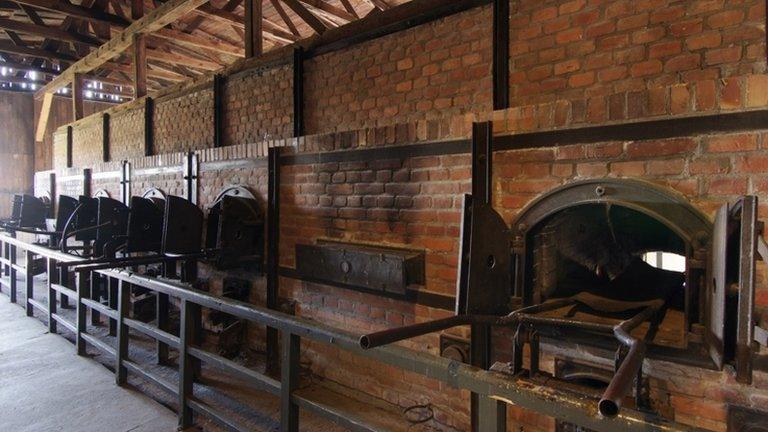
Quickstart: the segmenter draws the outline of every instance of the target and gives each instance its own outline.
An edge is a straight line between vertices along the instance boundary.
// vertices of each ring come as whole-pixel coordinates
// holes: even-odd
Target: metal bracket
[[[124,204],[128,205],[131,197],[131,163],[127,161],[123,161],[121,164],[121,178],[120,182],[121,188],[121,200]]]
[[[185,198],[196,205],[198,204],[198,191],[199,169],[199,158],[197,154],[192,152],[186,154],[183,166],[183,172],[184,174],[183,178],[185,182]]]

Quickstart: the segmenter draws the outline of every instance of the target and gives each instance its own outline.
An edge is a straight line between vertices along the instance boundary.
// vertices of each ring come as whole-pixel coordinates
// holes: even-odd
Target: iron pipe
[[[420,336],[458,326],[483,323],[488,324],[493,324],[497,322],[499,318],[495,316],[481,315],[458,315],[450,317],[436,320],[397,328],[389,329],[361,336],[359,340],[360,347],[364,349],[369,349]]]
[[[630,319],[621,322],[614,327],[614,335],[621,344],[629,349],[627,354],[603,394],[598,404],[598,410],[604,417],[613,417],[619,414],[624,397],[631,391],[634,380],[642,366],[645,357],[646,347],[645,342],[632,336],[630,332],[657,312],[660,306],[661,302],[648,307]]]

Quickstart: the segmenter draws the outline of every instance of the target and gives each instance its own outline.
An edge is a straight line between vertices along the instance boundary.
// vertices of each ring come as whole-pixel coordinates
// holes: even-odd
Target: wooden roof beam
[[[286,25],[290,31],[292,33],[297,36],[300,36],[300,33],[293,22],[290,17],[282,6],[278,0],[270,0],[273,7],[278,13],[283,21]]]
[[[119,16],[89,8],[72,4],[66,1],[54,0],[16,0],[17,3],[63,14],[74,18],[113,25],[118,27],[123,28],[129,25],[128,21]]]
[[[322,0],[302,0],[300,1],[320,11],[326,12],[328,14],[332,16],[340,19],[347,22],[351,21],[357,18],[352,14],[343,9],[341,9],[326,2]]]
[[[0,18],[0,28],[30,35],[41,36],[46,38],[60,41],[81,43],[90,46],[100,46],[102,41],[92,36],[82,34],[75,32],[62,30],[57,28],[43,26],[35,24],[18,21],[5,18]]]
[[[55,93],[57,89],[72,81],[77,73],[87,73],[103,65],[132,46],[134,35],[150,33],[162,28],[203,4],[207,0],[170,0],[161,6],[151,11],[146,15],[129,26],[121,33],[91,53],[77,61],[61,74],[36,93],[36,97],[40,98],[47,94]],[[41,142],[45,133],[44,122],[40,120],[36,132],[36,139]],[[48,117],[49,112],[41,112],[40,118]]]
[[[329,28],[302,4],[297,0],[281,0],[291,9],[318,34],[324,33]]]

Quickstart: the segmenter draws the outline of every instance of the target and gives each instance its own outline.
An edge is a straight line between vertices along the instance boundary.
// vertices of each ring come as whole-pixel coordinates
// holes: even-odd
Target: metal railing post
[[[181,309],[180,337],[179,350],[179,383],[178,400],[179,404],[178,421],[178,425],[180,429],[185,429],[193,425],[193,421],[192,410],[188,403],[189,398],[193,396],[193,388],[195,369],[192,359],[188,352],[190,346],[196,338],[196,318],[199,306],[186,300],[181,300]]]
[[[76,275],[76,289],[77,295],[76,310],[77,314],[76,325],[76,346],[77,354],[82,356],[86,355],[86,342],[81,335],[87,331],[87,307],[82,301],[83,299],[88,297],[88,273],[85,271],[78,271]]]
[[[2,246],[2,254],[4,259],[8,260],[10,256],[10,247],[9,243],[3,241]],[[9,267],[7,263],[4,263],[2,266],[3,272],[3,276],[5,276],[9,275]]]
[[[506,431],[506,403],[496,400],[484,395],[478,395],[478,430],[481,432],[502,432]]]
[[[123,360],[128,359],[128,347],[129,339],[128,328],[124,321],[128,316],[129,303],[130,297],[130,286],[121,280],[117,280],[117,302],[118,318],[116,322],[117,337],[116,360],[115,368],[116,382],[117,386],[122,386],[126,384],[127,380],[127,370],[123,365]]]
[[[69,288],[70,286],[70,273],[66,267],[59,268],[59,283],[63,286]],[[69,307],[69,297],[62,292],[60,295],[60,305],[63,310]]]
[[[109,307],[114,310],[119,310],[119,291],[118,284],[119,286],[119,281],[115,279],[107,277],[108,295],[108,299]],[[109,318],[109,336],[117,336],[117,320],[113,318]]]
[[[90,285],[90,295],[88,296],[92,301],[100,302],[101,292],[101,276],[94,272],[89,272],[88,274]],[[95,326],[100,323],[100,312],[92,308],[90,312],[91,318],[90,317],[91,325]]]
[[[10,265],[10,279],[9,283],[10,289],[10,303],[17,303],[17,271],[14,266],[16,265],[16,257],[17,247],[14,245],[10,245],[10,253],[9,257]]]
[[[56,262],[51,258],[46,258],[47,266],[47,286],[48,308],[48,326],[49,332],[53,334],[57,333],[57,323],[53,316],[57,311],[56,292],[51,285],[59,283],[58,276],[59,274],[56,267]]]
[[[300,337],[296,335],[284,331],[282,336],[281,381],[281,399],[280,412],[281,417],[280,428],[281,432],[298,432],[299,428],[299,408],[292,398],[293,392],[298,388],[300,373]]]
[[[168,331],[169,323],[169,295],[157,292],[156,295],[156,324],[159,329],[163,331]],[[169,348],[167,344],[157,339],[156,344],[156,358],[157,364],[163,365],[168,363],[168,350]]]
[[[33,316],[33,306],[30,300],[34,299],[34,293],[33,254],[29,250],[25,250],[25,279],[26,299],[25,303],[27,316]]]

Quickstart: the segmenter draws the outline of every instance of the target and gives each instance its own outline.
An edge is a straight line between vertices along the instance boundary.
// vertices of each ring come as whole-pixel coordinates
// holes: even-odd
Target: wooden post
[[[73,77],[72,84],[72,97],[73,117],[73,121],[76,121],[82,119],[84,115],[83,100],[84,95],[83,88],[83,83],[84,83],[82,74],[76,72]]]
[[[133,36],[133,61],[132,63],[135,98],[145,97],[147,93],[147,81],[146,42],[144,34],[138,34]]]
[[[44,140],[50,115],[54,94],[51,92],[44,93],[35,136],[35,140],[38,142],[42,142]]]
[[[259,56],[263,53],[262,16],[263,8],[262,0],[245,0],[245,12],[244,16],[245,24],[245,57],[248,58]]]

